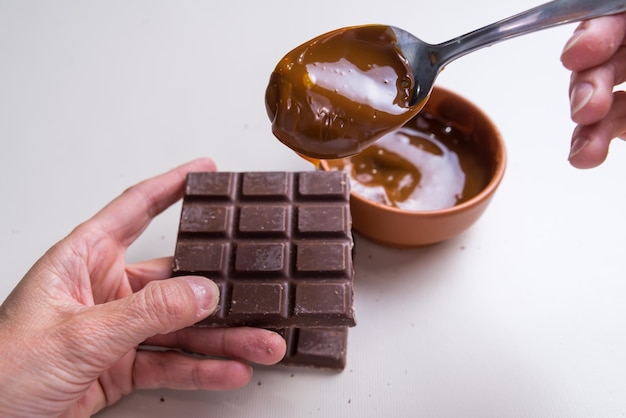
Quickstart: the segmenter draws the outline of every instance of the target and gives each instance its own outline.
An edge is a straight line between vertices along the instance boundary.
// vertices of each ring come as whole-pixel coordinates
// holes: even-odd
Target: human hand
[[[211,314],[218,304],[218,287],[211,281],[202,277],[171,277],[171,258],[165,258],[127,265],[125,261],[126,250],[148,225],[151,219],[182,197],[186,173],[193,171],[210,171],[216,169],[211,160],[200,159],[143,182],[127,190],[88,221],[80,225],[39,259],[0,307],[0,416],[74,417],[88,416],[113,403],[136,388],[158,388],[220,390],[238,388],[247,384],[251,377],[251,368],[246,362],[272,364],[280,361],[285,352],[285,341],[277,334],[266,330],[249,328],[213,329],[188,327]],[[139,347],[141,343],[168,348],[176,348],[223,358],[219,359],[190,357],[175,351],[144,350]]]
[[[611,139],[616,138],[626,139],[626,93],[622,91],[613,91],[615,86],[626,81],[626,52],[624,48],[626,32],[626,14],[595,18],[580,24],[564,48],[561,58],[563,65],[572,72],[570,84],[571,119],[578,124],[573,133],[569,160],[572,165],[579,168],[591,168],[600,164],[606,159]]]

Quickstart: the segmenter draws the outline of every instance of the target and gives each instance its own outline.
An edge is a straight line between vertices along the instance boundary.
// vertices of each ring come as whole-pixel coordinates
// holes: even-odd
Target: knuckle
[[[152,318],[157,323],[168,326],[172,326],[179,323],[189,316],[190,308],[188,299],[184,291],[177,283],[168,281],[163,281],[159,282],[152,282],[145,287],[143,292],[145,301],[146,310],[146,314]]]

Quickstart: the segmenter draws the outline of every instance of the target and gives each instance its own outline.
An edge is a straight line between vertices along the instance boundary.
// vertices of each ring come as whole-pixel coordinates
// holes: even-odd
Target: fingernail
[[[589,25],[589,21],[582,21],[578,26],[569,39],[563,49],[562,53],[564,53],[568,50],[575,45],[585,32]]]
[[[592,84],[584,82],[574,86],[570,95],[571,115],[573,116],[585,106],[589,103],[594,93],[594,88]]]
[[[575,137],[572,141],[570,152],[568,159],[570,160],[586,148],[589,143],[589,138],[585,137]]]
[[[570,38],[567,42],[562,51],[562,55],[563,54],[576,44],[583,34],[584,32],[583,28],[580,28],[574,32]]]
[[[212,281],[206,278],[194,277],[188,279],[188,284],[195,295],[200,309],[204,313],[208,312],[213,313],[217,307],[219,300],[219,287]]]

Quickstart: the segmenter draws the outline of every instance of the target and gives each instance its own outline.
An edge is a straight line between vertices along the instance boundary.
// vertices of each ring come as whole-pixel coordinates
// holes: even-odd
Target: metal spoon
[[[415,90],[411,100],[411,105],[423,105],[432,89],[436,78],[442,69],[453,60],[479,49],[510,38],[563,24],[590,19],[599,16],[615,14],[626,10],[626,0],[554,0],[526,11],[440,44],[430,44],[422,41],[407,31],[396,27],[392,27],[398,39],[398,47],[404,54],[410,64],[415,81]]]
[[[301,45],[290,52],[281,60],[272,74],[266,92],[266,106],[275,136],[283,143],[302,155],[318,159],[335,159],[357,154],[386,134],[395,131],[417,114],[425,104],[440,71],[450,62],[466,54],[506,39],[558,25],[626,11],[626,0],[554,0],[493,24],[440,44],[428,44],[400,28],[384,25],[370,25],[342,28],[319,36]]]

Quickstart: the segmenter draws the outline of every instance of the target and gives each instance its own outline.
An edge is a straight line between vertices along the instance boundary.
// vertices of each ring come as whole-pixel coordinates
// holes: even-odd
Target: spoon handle
[[[440,65],[444,66],[457,58],[481,48],[489,46],[503,40],[555,26],[588,19],[599,16],[615,14],[626,10],[626,0],[554,0],[513,16],[458,37],[446,42],[436,45],[436,55]]]

